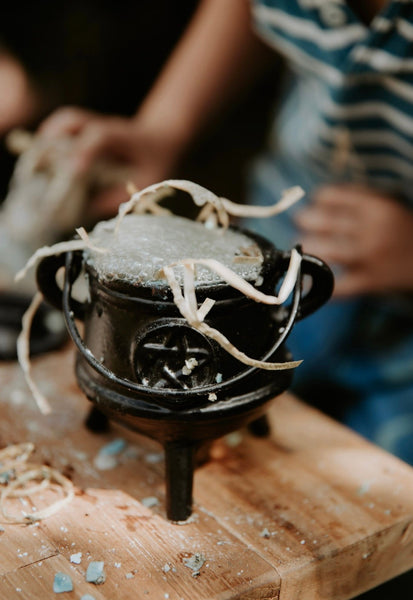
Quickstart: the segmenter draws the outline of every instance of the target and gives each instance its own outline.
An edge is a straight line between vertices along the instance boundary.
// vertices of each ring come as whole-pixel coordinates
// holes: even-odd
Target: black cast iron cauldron
[[[92,415],[101,414],[160,442],[165,449],[167,516],[174,521],[184,520],[191,514],[193,474],[196,453],[201,446],[247,424],[257,433],[265,431],[265,410],[267,402],[289,387],[293,375],[292,370],[269,371],[246,366],[231,356],[216,343],[190,326],[178,311],[168,286],[145,287],[119,281],[101,282],[92,266],[84,261],[82,252],[68,253],[43,259],[37,270],[38,287],[50,303],[63,310],[68,330],[77,347],[76,375],[81,389],[93,403]],[[295,321],[309,315],[329,299],[333,288],[333,276],[328,266],[315,256],[303,255],[299,274],[289,306],[274,307],[258,303],[246,297],[225,283],[219,282],[196,288],[199,303],[208,297],[217,301],[205,321],[227,336],[234,345],[248,355],[262,360],[283,362],[292,359],[284,343]],[[288,268],[291,253],[279,251],[265,239],[250,232],[242,231],[258,244],[264,258],[261,273],[263,281],[260,291],[272,295]],[[81,304],[72,298],[72,287],[82,268],[86,270],[90,287],[90,300]],[[62,293],[56,283],[56,271],[65,264],[65,281]],[[302,285],[304,274],[312,280],[309,290],[302,298]],[[84,341],[80,337],[74,317],[84,320]],[[186,360],[196,358],[197,368],[185,370]]]

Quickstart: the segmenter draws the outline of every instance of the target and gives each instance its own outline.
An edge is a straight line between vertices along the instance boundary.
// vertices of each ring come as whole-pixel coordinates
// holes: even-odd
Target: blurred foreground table
[[[258,439],[243,431],[213,443],[211,460],[195,471],[194,516],[183,525],[169,523],[164,517],[163,459],[159,445],[114,424],[107,434],[92,434],[83,425],[91,405],[77,388],[73,372],[74,355],[71,347],[33,361],[33,376],[51,403],[54,411],[46,417],[38,412],[16,363],[0,364],[0,446],[30,441],[36,445],[35,462],[52,465],[71,478],[76,487],[75,499],[58,513],[32,526],[3,523],[4,531],[0,532],[0,598],[29,600],[59,598],[78,599],[89,593],[97,600],[117,598],[121,600],[149,599],[190,600],[270,599],[285,600],[342,600],[351,598],[413,567],[413,469],[287,394],[275,399],[269,412],[273,433],[269,439]],[[85,572],[90,561],[105,561],[106,582],[98,586],[85,581]],[[59,594],[52,592],[56,572],[70,574],[75,590]],[[102,463],[102,449],[113,440],[121,440],[118,453]],[[27,511],[27,501],[13,500],[10,509]]]

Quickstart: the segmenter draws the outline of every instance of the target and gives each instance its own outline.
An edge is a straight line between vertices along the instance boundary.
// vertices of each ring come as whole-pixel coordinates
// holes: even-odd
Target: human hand
[[[171,173],[177,154],[157,130],[147,131],[137,119],[102,115],[74,107],[64,107],[55,112],[40,126],[39,134],[48,137],[72,136],[74,141],[72,154],[70,158],[72,173],[80,175],[84,173],[100,160],[123,169],[125,174],[125,184],[112,187],[100,192],[90,202],[88,209],[88,218],[105,217],[115,213],[120,203],[128,199],[125,185],[128,181],[132,181],[138,189],[167,178]]]
[[[295,217],[295,221],[302,233],[300,237],[304,251],[318,256],[330,264],[338,266],[334,295],[340,297],[369,293],[379,293],[393,291],[413,291],[413,212],[394,199],[365,186],[353,184],[324,185],[314,193],[311,205],[297,212]]]

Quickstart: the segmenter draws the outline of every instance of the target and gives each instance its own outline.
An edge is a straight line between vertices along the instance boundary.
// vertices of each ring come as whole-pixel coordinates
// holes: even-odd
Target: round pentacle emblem
[[[214,383],[217,371],[216,351],[208,338],[179,319],[170,319],[162,322],[158,321],[143,331],[137,340],[133,360],[135,373],[139,382],[146,386],[158,389],[190,389]]]

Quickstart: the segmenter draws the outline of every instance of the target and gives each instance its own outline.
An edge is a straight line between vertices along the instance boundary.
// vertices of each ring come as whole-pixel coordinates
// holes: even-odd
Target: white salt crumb
[[[94,459],[93,463],[95,467],[99,470],[110,470],[114,468],[118,465],[118,460],[116,456],[103,454],[99,453]]]
[[[126,573],[125,578],[128,579],[132,579],[134,577],[134,573],[130,572],[128,573]]]
[[[69,531],[68,530],[66,527],[62,526],[61,525],[60,530],[65,533]]]
[[[357,491],[357,494],[358,496],[362,496],[367,493],[370,489],[370,485],[371,485],[369,481],[364,481],[366,482],[363,482]]]
[[[171,569],[170,565],[167,563],[162,567],[162,571],[165,573],[169,572]]]
[[[195,368],[199,364],[196,358],[192,357],[190,358],[185,360],[185,364],[182,370],[183,375],[190,375]]]
[[[163,454],[161,453],[148,453],[145,457],[145,462],[149,463],[150,464],[155,464],[161,462],[163,459]]]
[[[79,553],[72,554],[70,557],[70,562],[76,564],[80,564],[81,562],[82,556],[82,552],[77,552]]]
[[[213,402],[215,402],[217,399],[217,395],[214,393],[209,393],[208,397],[208,401]]]
[[[307,542],[305,540],[301,540],[300,543],[301,544],[303,545]]]
[[[12,404],[17,405],[15,406],[20,405],[25,403],[26,395],[20,390],[13,390],[10,395],[10,397]]]
[[[121,563],[119,562],[115,562],[117,563],[114,563],[115,568],[121,568]]]
[[[141,498],[141,502],[145,507],[150,508],[154,507],[158,505],[159,505],[159,501],[157,497],[153,496],[149,496],[151,497],[146,497],[142,499]]]
[[[260,532],[260,536],[264,538],[270,538],[270,533],[268,529],[266,528],[265,528]]]
[[[242,434],[238,431],[229,434],[225,436],[225,441],[228,447],[235,447],[239,445],[242,441]]]
[[[82,451],[73,450],[73,453],[76,458],[81,461],[83,461],[87,460],[88,456],[88,455],[86,452]]]
[[[202,554],[198,552],[187,558],[183,558],[182,560],[185,566],[189,568],[193,571],[192,576],[197,577],[200,573],[200,571],[206,560],[206,558]]]

